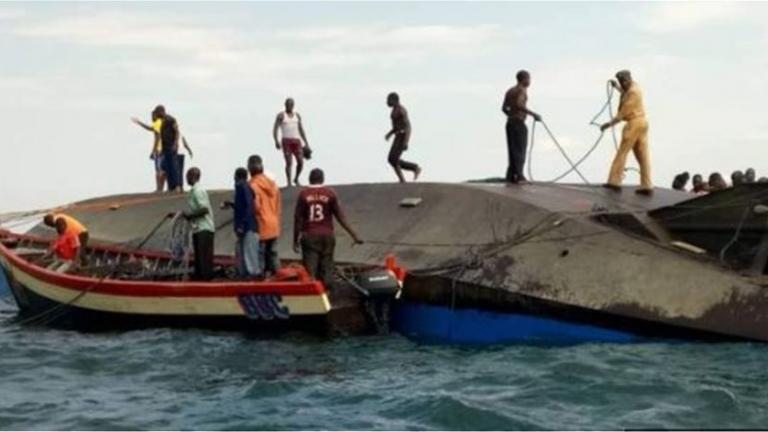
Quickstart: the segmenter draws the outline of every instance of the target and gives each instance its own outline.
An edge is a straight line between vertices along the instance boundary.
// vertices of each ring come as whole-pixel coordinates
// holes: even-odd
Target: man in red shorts
[[[335,237],[333,220],[334,216],[352,238],[355,244],[362,244],[363,242],[349,225],[341,208],[336,192],[331,188],[324,186],[324,172],[319,169],[312,169],[309,178],[310,186],[301,191],[297,200],[294,218],[294,231],[293,248],[297,254],[301,249],[303,263],[310,274],[316,279],[322,281],[327,289],[331,289],[334,266]]]
[[[288,98],[285,102],[285,111],[279,113],[276,118],[273,129],[273,136],[277,150],[283,149],[285,161],[285,169],[287,181],[287,186],[292,186],[292,178],[294,183],[299,186],[299,178],[303,168],[304,158],[304,146],[309,152],[309,145],[303,127],[300,115],[294,111],[294,102],[292,98]],[[292,167],[294,157],[296,161],[296,172],[295,177],[292,177]],[[281,142],[278,138],[278,128],[282,136]]]

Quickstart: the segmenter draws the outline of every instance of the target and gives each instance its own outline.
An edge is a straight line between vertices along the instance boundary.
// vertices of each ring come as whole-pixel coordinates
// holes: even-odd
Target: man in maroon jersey
[[[324,174],[322,170],[316,168],[311,171],[309,177],[310,185],[301,191],[297,200],[294,218],[294,239],[293,248],[297,254],[301,248],[303,264],[314,278],[323,282],[328,290],[331,286],[334,266],[335,237],[333,219],[335,217],[352,238],[355,245],[364,243],[349,225],[340,206],[336,192],[331,188],[324,186]]]

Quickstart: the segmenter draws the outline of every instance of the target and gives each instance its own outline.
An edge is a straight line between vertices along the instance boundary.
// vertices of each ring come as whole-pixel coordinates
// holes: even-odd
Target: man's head
[[[56,226],[55,220],[53,214],[46,214],[43,219],[44,224],[49,227],[55,228]]]
[[[263,165],[262,158],[258,155],[253,155],[248,158],[247,165],[248,172],[253,176],[263,173],[264,167],[263,169]]]
[[[186,175],[186,179],[187,183],[190,187],[195,185],[196,184],[197,184],[200,179],[201,175],[201,173],[200,169],[196,167],[192,167],[187,171]]]
[[[717,172],[710,174],[708,181],[710,190],[719,190],[727,188],[727,185],[721,174]]]
[[[153,120],[160,119],[164,118],[166,116],[166,112],[164,106],[162,105],[157,105],[152,112],[152,118]]]
[[[389,107],[393,107],[399,104],[399,96],[396,92],[392,92],[388,94],[387,99],[387,104]]]
[[[731,175],[731,179],[733,187],[734,186],[744,183],[744,174],[739,170],[735,170]]]
[[[682,191],[684,190],[689,178],[689,173],[685,172],[675,176],[672,186],[673,189]]]
[[[235,171],[234,176],[234,181],[237,182],[244,181],[248,179],[248,172],[246,169],[242,167],[238,167]]]
[[[631,74],[629,70],[622,70],[617,72],[615,76],[620,85],[625,91],[629,89],[632,83],[632,79]]]
[[[527,70],[519,70],[516,75],[516,79],[518,84],[524,87],[529,87],[531,83],[531,79],[530,74]]]
[[[747,183],[754,183],[756,180],[756,173],[754,169],[752,168],[748,168],[745,172],[744,177],[744,181]]]
[[[294,100],[290,97],[286,99],[284,104],[285,108],[285,111],[289,113],[292,113],[294,108]]]
[[[61,235],[65,233],[67,229],[67,223],[65,219],[63,218],[60,218],[56,219],[55,225],[57,233]]]
[[[696,174],[693,176],[692,183],[694,188],[703,186],[704,185],[703,178],[701,174]]]
[[[312,169],[309,175],[309,181],[311,185],[322,185],[324,182],[324,174],[323,170],[318,168],[313,168],[315,169]]]

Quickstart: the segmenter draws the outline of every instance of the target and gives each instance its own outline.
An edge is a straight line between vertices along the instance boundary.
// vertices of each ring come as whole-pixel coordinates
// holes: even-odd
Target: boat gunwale
[[[0,241],[0,257],[5,259],[7,265],[40,281],[78,292],[90,292],[108,295],[144,297],[233,297],[250,294],[277,294],[285,296],[324,295],[326,291],[322,283],[316,280],[282,281],[218,281],[214,282],[178,281],[136,281],[82,276],[55,272],[34,264],[21,257]],[[154,251],[128,251],[112,245],[89,245],[89,248],[138,257],[170,259],[170,255]],[[0,230],[0,240],[10,238],[31,241],[37,243],[46,243],[50,240],[41,237]]]

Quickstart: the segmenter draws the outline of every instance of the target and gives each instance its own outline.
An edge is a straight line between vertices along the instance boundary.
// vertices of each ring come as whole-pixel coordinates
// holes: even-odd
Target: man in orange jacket
[[[277,240],[280,236],[282,204],[280,190],[275,182],[264,174],[263,162],[261,157],[257,155],[249,156],[247,167],[251,177],[249,183],[255,196],[256,213],[259,225],[259,235],[261,244],[260,253],[261,261],[265,276],[275,273],[280,267],[276,246]]]
[[[58,220],[64,220],[67,233],[68,236],[77,237],[79,247],[77,257],[75,257],[75,261],[79,264],[81,264],[83,259],[83,255],[88,245],[89,239],[89,232],[85,226],[73,217],[62,213],[50,213],[45,215],[43,222],[47,226],[58,230],[59,227]]]

